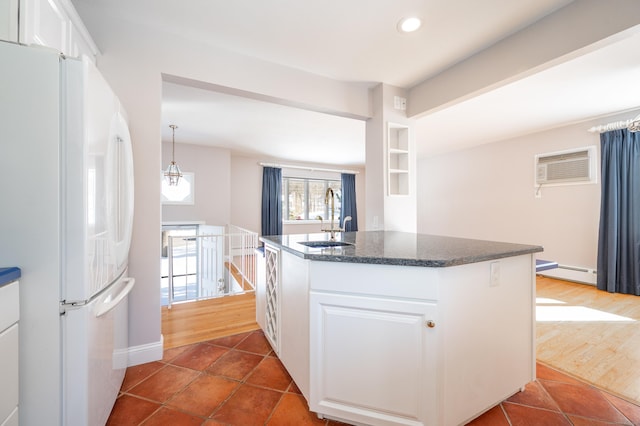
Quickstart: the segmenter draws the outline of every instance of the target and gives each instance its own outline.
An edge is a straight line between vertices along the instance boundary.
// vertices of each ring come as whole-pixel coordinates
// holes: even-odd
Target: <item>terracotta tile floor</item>
[[[162,360],[128,368],[120,393],[107,424],[112,425],[178,426],[185,425],[225,425],[248,426],[254,425],[289,426],[315,425],[336,426],[342,423],[319,419],[311,412],[297,387],[273,352],[261,331],[256,331],[166,350]],[[538,364],[536,381],[529,384],[524,392],[517,394],[488,411],[469,424],[494,426],[559,425],[591,426],[608,425],[640,425],[640,407],[563,374],[542,364]]]

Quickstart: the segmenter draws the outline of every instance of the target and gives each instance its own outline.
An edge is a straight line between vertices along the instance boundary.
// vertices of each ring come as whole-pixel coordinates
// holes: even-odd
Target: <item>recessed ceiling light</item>
[[[421,20],[416,17],[409,17],[401,19],[398,23],[397,28],[399,32],[406,33],[413,32],[419,29],[421,25]]]

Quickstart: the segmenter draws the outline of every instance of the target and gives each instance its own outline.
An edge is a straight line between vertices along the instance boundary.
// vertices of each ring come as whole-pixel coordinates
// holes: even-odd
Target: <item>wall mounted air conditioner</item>
[[[590,183],[597,183],[596,160],[596,146],[590,146],[581,148],[558,152],[535,155],[535,186],[546,185],[544,186]]]

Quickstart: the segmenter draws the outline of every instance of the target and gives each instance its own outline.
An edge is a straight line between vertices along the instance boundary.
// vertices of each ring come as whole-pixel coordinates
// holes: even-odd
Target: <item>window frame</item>
[[[334,192],[341,194],[341,178],[335,178],[303,177],[290,175],[282,177],[282,208],[283,224],[304,224],[317,223],[320,221],[315,218],[309,218],[309,184],[311,181],[318,182],[323,182],[323,191],[325,194],[330,184],[333,184]],[[289,219],[289,180],[296,180],[304,182],[304,199],[303,201],[304,209],[303,219]],[[324,205],[323,220],[325,221],[330,220],[330,205]],[[342,206],[340,202],[338,210],[335,213],[334,219],[338,222]],[[335,186],[339,186],[339,190],[335,191]]]
[[[195,205],[195,174],[192,172],[183,172],[179,182],[179,186],[187,182],[188,182],[190,190],[188,194],[184,198],[179,200],[173,199],[168,198],[164,191],[164,190],[169,188],[165,186],[166,182],[166,179],[164,175],[164,170],[161,173],[161,205]]]

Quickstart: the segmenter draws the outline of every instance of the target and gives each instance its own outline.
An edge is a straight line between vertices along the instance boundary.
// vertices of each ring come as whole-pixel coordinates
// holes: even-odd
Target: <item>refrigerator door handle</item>
[[[124,298],[128,295],[135,284],[135,278],[128,277],[123,280],[126,284],[118,294],[114,298],[109,298],[96,309],[95,314],[96,317],[100,317],[106,314],[116,307]]]

